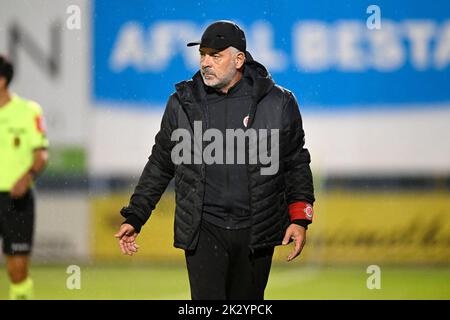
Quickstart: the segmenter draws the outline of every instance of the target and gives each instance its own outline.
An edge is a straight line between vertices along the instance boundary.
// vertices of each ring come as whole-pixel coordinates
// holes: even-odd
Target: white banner
[[[88,98],[89,78],[89,45],[90,21],[88,1],[82,0],[40,0],[36,1],[22,0],[2,0],[0,7],[0,54],[6,54],[14,61],[15,75],[10,90],[21,96],[38,102],[43,107],[50,144],[84,145],[88,134],[88,124],[87,119],[89,104]]]

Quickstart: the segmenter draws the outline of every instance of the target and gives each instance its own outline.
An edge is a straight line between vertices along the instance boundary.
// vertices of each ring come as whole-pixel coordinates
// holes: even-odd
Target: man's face
[[[216,89],[221,89],[227,86],[232,80],[238,72],[236,62],[236,55],[230,47],[220,51],[209,48],[200,48],[200,71],[205,84]]]
[[[1,76],[0,77],[0,91],[2,91],[6,90],[7,86],[7,81],[5,77]]]

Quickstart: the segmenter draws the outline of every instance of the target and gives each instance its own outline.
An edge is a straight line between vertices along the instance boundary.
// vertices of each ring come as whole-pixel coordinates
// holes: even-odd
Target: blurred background
[[[291,1],[283,0],[215,1],[0,0],[0,53],[8,55],[15,64],[16,74],[11,87],[13,92],[38,102],[43,107],[51,146],[49,166],[37,184],[37,218],[32,271],[37,299],[190,299],[183,251],[172,248],[174,203],[173,184],[169,186],[157,208],[139,236],[140,253],[133,257],[123,257],[113,236],[123,220],[118,211],[127,203],[151,150],[168,96],[174,91],[174,84],[192,76],[198,68],[198,50],[184,46],[187,42],[198,39],[207,25],[217,19],[235,20],[246,32],[249,52],[269,69],[276,83],[293,91],[299,101],[306,135],[306,146],[311,153],[316,195],[315,220],[308,231],[307,245],[299,258],[290,263],[284,261],[292,247],[277,248],[266,294],[269,299],[450,299],[450,3],[446,1],[357,1],[343,0]],[[80,266],[81,289],[70,290],[67,286],[71,265]],[[8,283],[2,257],[0,267],[0,300],[7,297]],[[370,289],[374,269],[379,268],[380,288]]]

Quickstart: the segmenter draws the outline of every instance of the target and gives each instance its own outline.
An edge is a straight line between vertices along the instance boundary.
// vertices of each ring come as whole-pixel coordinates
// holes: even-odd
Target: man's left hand
[[[295,243],[295,247],[293,251],[288,255],[287,260],[288,262],[291,261],[297,257],[301,252],[304,246],[306,239],[306,229],[303,227],[299,225],[295,224],[291,224],[287,229],[282,243],[283,245],[287,245],[288,244],[290,239],[292,239]]]
[[[14,199],[16,199],[20,198],[24,196],[28,190],[32,182],[32,176],[28,173],[26,173],[17,181],[13,187],[10,192],[10,196]]]

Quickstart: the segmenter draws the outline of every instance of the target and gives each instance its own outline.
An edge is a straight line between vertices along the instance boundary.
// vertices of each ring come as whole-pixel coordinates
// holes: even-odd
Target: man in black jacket
[[[200,46],[200,70],[189,80],[176,84],[176,92],[170,96],[151,154],[128,205],[120,211],[125,220],[116,235],[123,253],[131,255],[138,251],[136,238],[172,178],[175,177],[176,204],[174,231],[174,246],[185,250],[192,299],[263,299],[270,270],[274,247],[281,244],[286,245],[293,240],[296,246],[286,260],[291,261],[300,254],[305,243],[307,226],[312,222],[314,196],[309,152],[304,147],[304,133],[300,114],[296,99],[291,92],[275,84],[264,66],[254,60],[246,48],[245,33],[231,21],[219,21],[210,25],[205,31],[200,41],[187,44]]]

